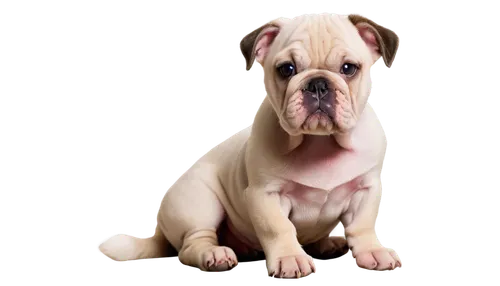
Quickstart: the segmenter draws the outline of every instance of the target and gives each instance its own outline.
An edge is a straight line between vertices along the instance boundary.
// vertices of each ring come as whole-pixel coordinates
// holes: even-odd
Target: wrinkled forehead
[[[306,40],[310,38],[310,33],[317,35],[317,38],[321,38],[324,40],[330,40],[350,38],[348,35],[356,32],[356,30],[347,17],[347,15],[339,14],[323,14],[309,15],[300,15],[293,18],[286,22],[281,31],[279,37],[282,44],[286,45],[293,41]]]
[[[326,61],[335,61],[334,57],[343,57],[356,58],[352,60],[361,62],[368,59],[370,55],[368,50],[356,29],[345,16],[329,14],[322,14],[318,15],[306,15],[295,18],[286,23],[280,30],[279,34],[275,40],[275,45],[274,53],[278,62],[280,58],[295,57],[300,61],[304,62],[308,65],[320,66]]]

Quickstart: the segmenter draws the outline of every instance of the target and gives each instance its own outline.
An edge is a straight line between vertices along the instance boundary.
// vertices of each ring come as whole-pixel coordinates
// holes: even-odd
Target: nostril
[[[316,86],[312,80],[311,82],[309,82],[306,88],[306,90],[311,92],[316,93]]]

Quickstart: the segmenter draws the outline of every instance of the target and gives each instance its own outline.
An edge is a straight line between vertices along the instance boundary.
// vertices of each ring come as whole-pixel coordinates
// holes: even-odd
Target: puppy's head
[[[355,126],[358,118],[363,110],[370,92],[371,81],[369,72],[370,68],[377,59],[381,57],[389,68],[395,57],[399,41],[395,33],[363,17],[357,15],[343,16],[327,14],[306,15],[292,19],[281,18],[270,22],[247,35],[241,42],[240,46],[249,70],[256,59],[264,68],[266,90],[270,101],[280,121],[282,128],[291,135],[309,134],[318,135],[325,135],[346,133]]]

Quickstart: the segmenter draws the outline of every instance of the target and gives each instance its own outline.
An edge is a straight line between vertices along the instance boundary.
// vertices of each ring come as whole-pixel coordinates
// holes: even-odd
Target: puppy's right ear
[[[278,19],[260,27],[244,37],[240,43],[240,48],[246,60],[246,69],[249,70],[252,66],[255,59],[262,65],[268,53],[269,53],[270,47],[279,32],[283,22],[283,19]]]

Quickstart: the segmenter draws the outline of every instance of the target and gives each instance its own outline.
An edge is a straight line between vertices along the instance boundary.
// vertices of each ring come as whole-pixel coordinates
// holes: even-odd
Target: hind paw
[[[226,271],[231,269],[235,267],[238,263],[236,256],[233,250],[228,247],[218,246],[207,251],[202,255],[203,267],[202,269],[208,271]]]

